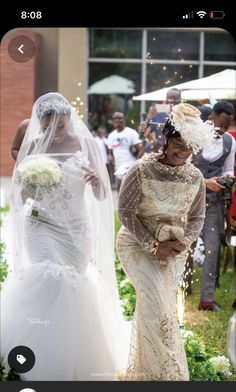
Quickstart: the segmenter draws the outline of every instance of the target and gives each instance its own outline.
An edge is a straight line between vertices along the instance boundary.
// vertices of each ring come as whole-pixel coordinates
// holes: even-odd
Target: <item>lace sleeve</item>
[[[188,214],[188,221],[185,229],[185,233],[183,241],[187,248],[189,248],[194,241],[199,235],[204,223],[205,213],[205,208],[206,191],[204,179],[202,179],[200,185],[198,192],[193,202],[190,210]]]
[[[136,216],[136,210],[141,200],[142,196],[142,191],[139,165],[139,161],[136,161],[132,167],[128,171],[122,181],[119,197],[118,206],[118,212],[120,220],[125,227],[132,233],[138,243],[144,248],[149,251],[151,250],[151,246],[154,241],[153,237],[148,231],[142,223]]]

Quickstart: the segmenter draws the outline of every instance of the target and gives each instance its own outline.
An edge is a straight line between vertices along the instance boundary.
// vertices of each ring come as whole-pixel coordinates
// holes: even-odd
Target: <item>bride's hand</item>
[[[86,173],[84,177],[86,181],[86,183],[88,183],[95,187],[96,186],[98,186],[100,182],[98,177],[94,170],[93,170],[90,168],[84,167],[86,166],[81,166],[82,170],[84,170]]]

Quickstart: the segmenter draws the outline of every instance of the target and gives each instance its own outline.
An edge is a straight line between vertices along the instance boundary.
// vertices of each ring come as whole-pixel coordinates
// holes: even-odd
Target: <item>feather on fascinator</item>
[[[187,146],[191,147],[193,151],[193,154],[197,154],[204,146],[208,146],[214,144],[215,136],[214,127],[209,127],[209,125],[205,125],[200,117],[201,112],[195,107],[189,104],[185,103],[181,103],[181,104],[173,106],[172,111],[170,117],[166,122],[164,126],[163,131],[164,135],[168,138],[173,137],[180,137],[186,142]]]

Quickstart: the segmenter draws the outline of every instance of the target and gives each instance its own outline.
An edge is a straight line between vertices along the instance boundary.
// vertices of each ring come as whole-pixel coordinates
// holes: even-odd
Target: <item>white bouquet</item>
[[[56,188],[62,184],[63,177],[61,169],[58,163],[51,159],[47,157],[40,157],[38,158],[34,158],[24,161],[20,163],[16,170],[16,177],[18,181],[26,190],[30,191],[49,192]]]

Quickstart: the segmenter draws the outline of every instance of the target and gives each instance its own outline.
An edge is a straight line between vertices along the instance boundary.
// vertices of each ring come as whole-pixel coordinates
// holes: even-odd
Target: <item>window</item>
[[[152,31],[148,31],[148,40],[147,45],[148,51],[147,58],[158,59],[191,60],[198,60],[199,56],[199,32],[187,32],[165,31],[154,30]]]
[[[194,79],[198,78],[198,66],[194,65],[164,64],[147,64],[147,90],[148,92],[160,89],[164,87],[168,87]]]
[[[235,68],[236,62],[236,45],[231,35],[226,30],[210,31],[202,31],[198,29],[183,31],[176,29],[110,29],[97,29],[89,29],[89,86],[97,81],[112,75],[118,75],[131,80],[135,86],[135,95],[141,95],[144,91],[148,92],[186,82],[191,80],[210,75],[228,68]],[[145,102],[132,101],[132,97],[114,93],[110,96],[98,95],[89,96],[89,119],[91,126],[95,127],[100,124],[111,127],[110,116],[114,110],[120,110],[125,112],[126,118],[128,115],[129,126],[137,125],[141,117],[141,112],[145,112]],[[151,102],[146,102],[147,108]],[[212,64],[205,63],[212,60]],[[145,57],[142,53],[146,50]]]
[[[118,75],[130,80],[134,83],[135,89],[135,93],[130,95],[122,94],[117,94],[114,89],[114,94],[107,95],[105,94],[93,94],[89,95],[89,117],[88,117],[90,128],[96,129],[99,125],[103,125],[109,130],[111,130],[111,123],[112,125],[111,117],[114,111],[119,111],[124,112],[127,122],[126,121],[127,126],[133,127],[139,120],[140,103],[132,101],[132,96],[135,94],[140,94],[141,72],[141,64],[123,63],[91,63],[89,69],[89,87],[94,83],[112,75]]]
[[[222,30],[222,32],[216,33],[206,32],[205,35],[205,60],[216,61],[236,61],[236,46],[235,42],[233,38],[229,33]]]
[[[142,31],[129,30],[125,30],[121,29],[120,30],[104,29],[91,29],[90,32],[89,39],[90,57],[105,58],[141,58],[141,53]]]

